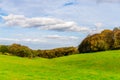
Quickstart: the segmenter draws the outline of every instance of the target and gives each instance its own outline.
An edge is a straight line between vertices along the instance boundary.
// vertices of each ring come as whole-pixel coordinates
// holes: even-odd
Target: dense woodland
[[[6,45],[0,45],[0,53],[6,55],[13,55],[23,57],[33,58],[36,57],[50,58],[54,58],[64,56],[75,54],[82,53],[87,53],[92,52],[103,51],[107,50],[120,49],[120,28],[115,28],[112,30],[104,30],[100,33],[95,34],[91,35],[89,35],[82,41],[78,47],[79,48],[75,47],[67,47],[57,48],[49,50],[43,50],[37,49],[39,50],[33,50],[26,46],[18,44]]]

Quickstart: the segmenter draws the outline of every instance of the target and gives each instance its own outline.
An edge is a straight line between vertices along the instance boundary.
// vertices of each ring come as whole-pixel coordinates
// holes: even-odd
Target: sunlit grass
[[[0,55],[0,80],[120,80],[120,50],[115,50],[117,51],[109,51],[101,52],[86,54],[79,54],[68,56],[57,58],[52,59],[36,58],[32,59],[16,57],[14,56],[10,56]]]

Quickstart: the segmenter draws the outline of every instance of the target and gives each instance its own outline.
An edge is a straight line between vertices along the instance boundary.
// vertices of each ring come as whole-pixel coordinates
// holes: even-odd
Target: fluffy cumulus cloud
[[[7,16],[4,16],[2,17],[5,22],[6,25],[11,26],[19,26],[28,28],[32,27],[36,27],[42,29],[48,30],[63,31],[73,31],[78,32],[83,31],[87,31],[90,30],[86,27],[82,27],[77,25],[78,24],[72,21],[66,21],[59,19],[54,18],[40,17],[36,17],[30,18],[26,17],[23,15],[15,15],[11,14]]]

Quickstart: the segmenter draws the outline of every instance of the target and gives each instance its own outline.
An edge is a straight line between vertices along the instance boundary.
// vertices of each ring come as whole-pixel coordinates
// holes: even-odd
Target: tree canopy
[[[101,51],[115,49],[120,49],[120,29],[119,28],[115,28],[112,30],[104,30],[100,33],[98,34],[94,34],[86,37],[81,43],[78,47],[79,52],[82,53],[92,52]]]

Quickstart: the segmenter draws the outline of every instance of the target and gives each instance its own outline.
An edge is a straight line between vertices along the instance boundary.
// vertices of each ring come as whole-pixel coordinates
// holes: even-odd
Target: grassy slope
[[[16,57],[10,56],[0,55],[0,80],[120,80],[120,50],[116,51],[113,51],[99,52],[95,54],[80,54],[63,57],[59,58],[51,59],[47,59],[39,58],[31,59]]]

